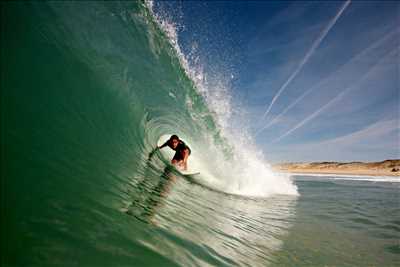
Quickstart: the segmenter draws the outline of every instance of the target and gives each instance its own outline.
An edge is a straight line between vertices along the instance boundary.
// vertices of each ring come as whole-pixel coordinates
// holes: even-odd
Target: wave
[[[166,14],[158,14],[153,11],[153,1],[146,1],[147,6],[158,25],[165,34],[169,42],[174,49],[183,69],[193,83],[193,89],[204,99],[208,111],[199,113],[194,111],[191,99],[187,100],[189,110],[193,120],[202,124],[201,117],[210,115],[215,125],[214,131],[203,128],[205,137],[199,142],[190,136],[184,136],[184,140],[194,145],[196,153],[191,158],[192,169],[200,171],[203,182],[225,192],[242,195],[265,197],[274,194],[283,194],[298,195],[296,187],[287,176],[278,176],[273,173],[262,152],[257,146],[249,132],[246,122],[233,116],[233,108],[229,87],[229,81],[224,80],[222,74],[212,78],[217,81],[210,82],[210,75],[204,72],[204,68],[199,62],[198,58],[193,50],[189,56],[196,59],[192,61],[185,56],[180,47],[176,24]]]
[[[150,264],[161,265],[167,262],[166,253],[160,254],[142,243],[160,233],[126,219],[126,213],[142,209],[149,213],[156,209],[169,186],[164,175],[169,159],[160,155],[149,162],[149,154],[163,135],[176,134],[191,146],[192,153],[188,165],[201,171],[199,183],[222,192],[244,196],[263,198],[282,194],[297,195],[297,189],[288,176],[277,176],[270,169],[262,154],[245,130],[239,133],[231,124],[234,119],[228,87],[215,88],[202,83],[200,67],[185,63],[185,57],[177,48],[180,44],[170,37],[161,22],[144,2],[90,2],[14,2],[2,6],[1,27],[2,42],[1,71],[2,75],[1,106],[1,149],[2,203],[1,232],[5,263],[15,266],[67,263],[75,264],[74,259],[94,265],[126,265],[136,259],[139,265]],[[280,200],[275,208],[291,206],[284,218],[291,216],[294,204],[291,198],[282,204]],[[225,193],[218,197],[230,199]],[[138,215],[139,221],[149,221]],[[144,252],[140,257],[134,253]],[[264,207],[262,200],[257,205]]]
[[[361,181],[382,182],[387,182],[396,183],[400,182],[400,177],[388,176],[384,176],[362,175],[358,175],[336,174],[325,174],[305,173],[290,173],[295,179],[299,176],[304,177],[302,176],[313,177],[326,177],[326,179],[337,180],[346,180]]]

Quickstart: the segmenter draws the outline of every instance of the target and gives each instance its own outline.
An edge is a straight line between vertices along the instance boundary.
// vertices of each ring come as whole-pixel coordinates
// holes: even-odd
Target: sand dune
[[[379,162],[345,162],[347,163],[339,162],[323,162],[301,163],[287,163],[277,164],[273,165],[273,170],[282,172],[301,173],[310,173],[333,174],[365,175],[388,176],[400,176],[400,159],[394,159],[392,160],[386,160]]]

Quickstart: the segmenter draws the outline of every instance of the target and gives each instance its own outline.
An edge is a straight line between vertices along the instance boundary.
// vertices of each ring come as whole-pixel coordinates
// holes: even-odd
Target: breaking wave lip
[[[275,194],[298,195],[297,187],[288,175],[279,176],[274,173],[265,159],[264,155],[256,145],[253,138],[248,130],[247,123],[242,121],[238,123],[233,114],[232,97],[230,93],[229,82],[217,74],[211,77],[208,73],[204,73],[204,68],[198,60],[191,62],[185,55],[180,47],[177,29],[178,25],[167,18],[162,14],[157,14],[154,10],[154,1],[148,0],[145,5],[174,50],[182,68],[187,76],[193,83],[194,88],[204,99],[216,124],[218,133],[226,142],[225,146],[230,150],[231,156],[227,158],[225,152],[221,151],[221,145],[216,144],[211,132],[201,143],[194,140],[184,140],[193,144],[193,151],[197,151],[191,157],[194,164],[200,167],[204,184],[227,193],[255,197],[267,197]],[[193,112],[190,99],[187,100],[187,108],[194,120],[203,115]],[[231,125],[240,125],[242,129],[236,129]]]
[[[302,176],[321,177],[327,177],[331,180],[348,180],[361,181],[382,182],[387,182],[400,183],[400,177],[388,176],[381,176],[365,175],[361,175],[339,174],[327,174],[305,173],[290,173],[291,176],[293,176],[295,180],[296,178],[294,177],[298,176]],[[289,174],[289,173],[285,173],[285,174]]]

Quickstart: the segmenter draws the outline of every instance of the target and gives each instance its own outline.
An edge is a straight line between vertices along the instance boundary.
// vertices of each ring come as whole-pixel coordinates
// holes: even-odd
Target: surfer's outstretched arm
[[[167,142],[166,142],[162,145],[156,148],[157,149],[161,149],[167,146],[169,142],[168,140]]]
[[[168,141],[166,142],[162,145],[158,147],[158,146],[152,150],[149,154],[149,159],[148,157],[149,161],[153,156],[156,151],[163,148],[168,145]]]

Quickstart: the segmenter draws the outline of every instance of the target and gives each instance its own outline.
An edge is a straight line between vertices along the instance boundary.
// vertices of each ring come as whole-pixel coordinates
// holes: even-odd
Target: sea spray
[[[190,54],[186,56],[180,46],[178,31],[179,24],[164,12],[154,12],[154,1],[145,1],[146,5],[157,23],[167,37],[177,56],[186,74],[193,82],[195,88],[204,98],[209,109],[206,114],[198,113],[191,110],[192,106],[190,99],[185,101],[193,119],[196,120],[200,117],[209,115],[210,110],[221,138],[216,140],[215,135],[203,128],[202,138],[194,139],[189,136],[182,136],[184,140],[190,144],[193,151],[189,163],[192,170],[200,171],[202,182],[208,186],[233,194],[262,197],[269,196],[273,194],[282,194],[297,195],[297,189],[288,175],[276,174],[272,171],[262,151],[255,143],[249,132],[249,127],[247,123],[242,117],[234,116],[232,112],[235,108],[235,114],[243,112],[238,106],[234,106],[230,91],[229,80],[226,76],[216,73],[210,74],[205,72],[199,55],[196,55],[195,45],[193,45]],[[161,138],[163,143],[171,133],[165,133]]]

